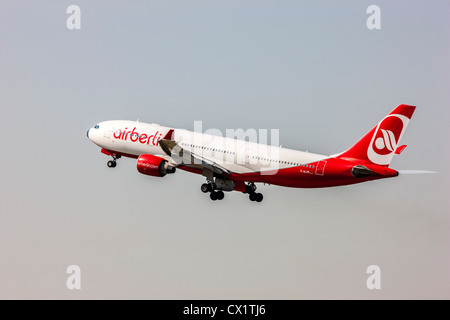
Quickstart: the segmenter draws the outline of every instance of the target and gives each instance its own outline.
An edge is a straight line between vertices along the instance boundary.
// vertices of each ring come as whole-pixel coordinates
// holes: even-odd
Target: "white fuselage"
[[[180,146],[191,153],[212,161],[235,173],[247,173],[300,166],[328,158],[328,156],[305,152],[236,139],[212,135],[180,129],[173,129],[172,139]],[[163,138],[172,128],[140,122],[117,120],[101,122],[88,131],[88,138],[102,148],[125,155],[137,157],[144,154],[159,156],[171,161],[159,145],[158,141]]]

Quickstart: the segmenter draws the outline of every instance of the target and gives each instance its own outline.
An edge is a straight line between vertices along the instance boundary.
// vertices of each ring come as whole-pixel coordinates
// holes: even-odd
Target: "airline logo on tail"
[[[379,130],[383,133],[383,137],[380,137],[375,140],[375,147],[381,150],[382,150],[386,148],[391,152],[395,150],[394,149],[396,145],[395,137],[392,131],[388,130],[381,129]]]
[[[394,152],[401,137],[409,121],[407,117],[397,114],[388,116],[379,123],[376,129],[368,148],[367,153],[368,158],[374,163],[380,165],[388,165],[392,159]]]

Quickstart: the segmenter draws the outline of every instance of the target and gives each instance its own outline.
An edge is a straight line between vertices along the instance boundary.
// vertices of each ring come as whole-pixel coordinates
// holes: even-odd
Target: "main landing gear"
[[[224,192],[220,190],[221,191],[214,191],[210,193],[210,199],[214,201],[217,200],[222,200],[224,197]]]
[[[218,200],[222,200],[224,197],[224,193],[222,190],[218,190],[216,184],[210,181],[201,185],[201,191],[204,193],[210,193],[210,199],[214,201]],[[257,193],[256,191],[256,187],[254,183],[250,183],[245,185],[245,189],[244,193],[250,194],[249,195],[249,199],[252,201],[260,202],[263,200],[263,196],[261,193]],[[225,191],[231,191],[234,189],[228,189]]]
[[[107,162],[107,166],[110,168],[112,168],[116,167],[117,163],[117,159],[121,159],[119,158],[122,156],[118,155],[113,154],[112,156],[113,158],[114,159]]]
[[[249,195],[249,199],[252,201],[261,202],[263,199],[263,194],[259,193],[252,193]]]
[[[214,183],[213,182],[209,182],[201,185],[201,191],[204,193],[206,193],[210,192],[210,199],[214,201],[224,199],[224,192],[221,190],[216,190],[216,187]]]
[[[250,183],[245,186],[245,193],[248,193],[250,201],[253,201],[260,202],[263,200],[263,196],[261,193],[257,193],[256,190],[257,189],[254,183]]]

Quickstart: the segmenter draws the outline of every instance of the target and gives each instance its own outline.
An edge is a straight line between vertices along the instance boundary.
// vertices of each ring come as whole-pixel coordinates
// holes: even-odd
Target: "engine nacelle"
[[[145,154],[140,156],[137,160],[137,170],[141,173],[147,175],[159,177],[163,177],[168,173],[175,173],[176,168],[170,166],[167,161],[159,157],[148,154]]]

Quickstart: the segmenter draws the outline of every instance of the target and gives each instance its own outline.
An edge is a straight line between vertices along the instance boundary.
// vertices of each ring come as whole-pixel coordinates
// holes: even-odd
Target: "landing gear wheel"
[[[210,184],[205,183],[201,185],[201,191],[204,193],[206,193],[210,191]]]
[[[218,199],[217,194],[216,192],[211,192],[210,195],[210,199],[214,201]]]
[[[110,168],[112,168],[116,167],[116,161],[112,160],[111,160],[107,162],[107,166]]]
[[[217,200],[222,200],[224,197],[224,192],[222,191],[217,191],[216,194]]]
[[[249,195],[249,199],[252,201],[261,202],[263,199],[263,195],[260,193],[252,193]]]

